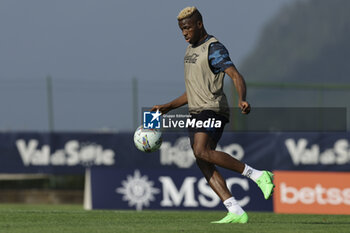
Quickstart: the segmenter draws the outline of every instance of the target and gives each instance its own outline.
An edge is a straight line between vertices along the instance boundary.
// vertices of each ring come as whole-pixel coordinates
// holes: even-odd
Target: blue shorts
[[[227,118],[211,110],[203,110],[203,111],[197,114],[191,114],[191,120],[196,118],[196,121],[203,121],[201,122],[209,121],[209,127],[196,127],[196,126],[188,128],[189,135],[191,146],[193,146],[195,133],[199,132],[203,132],[209,135],[210,138],[217,144],[221,137],[224,129],[225,125],[229,122]],[[219,127],[215,127],[215,124],[219,121],[221,122],[221,126]]]

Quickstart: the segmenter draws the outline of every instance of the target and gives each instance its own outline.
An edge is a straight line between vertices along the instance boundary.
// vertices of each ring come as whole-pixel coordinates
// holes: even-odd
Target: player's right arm
[[[184,94],[170,102],[162,105],[154,105],[150,111],[154,111],[158,110],[163,114],[164,114],[172,110],[182,106],[188,103],[187,96],[186,92],[184,92]]]

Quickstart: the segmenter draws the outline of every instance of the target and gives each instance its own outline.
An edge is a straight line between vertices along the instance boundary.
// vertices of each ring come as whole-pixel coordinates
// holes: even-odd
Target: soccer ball
[[[134,134],[134,143],[137,148],[138,149],[143,152],[152,152],[157,151],[160,147],[162,143],[162,134],[160,130],[156,129],[144,129],[142,124],[136,130]]]

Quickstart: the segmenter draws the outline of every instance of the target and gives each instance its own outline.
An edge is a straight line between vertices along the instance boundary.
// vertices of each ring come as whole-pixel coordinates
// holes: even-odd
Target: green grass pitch
[[[225,211],[152,211],[148,210],[139,212],[133,211],[124,211],[104,210],[84,211],[81,206],[67,205],[32,205],[0,204],[0,233],[49,233],[53,232],[62,233],[70,232],[79,233],[79,232],[86,233],[92,232],[97,233],[120,232],[124,233],[133,232],[148,232],[152,233],[161,232],[169,233],[174,232],[233,232],[237,233],[242,232],[255,233],[296,233],[300,232],[311,233],[343,233],[350,232],[350,215],[301,215],[248,212],[250,218],[248,224],[210,224],[210,221],[217,220],[225,216]]]

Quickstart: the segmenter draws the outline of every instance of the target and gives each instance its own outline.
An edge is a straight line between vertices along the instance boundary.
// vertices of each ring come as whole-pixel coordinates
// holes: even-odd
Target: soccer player
[[[176,99],[166,104],[153,106],[151,111],[159,110],[163,114],[171,110],[179,107],[188,104],[190,115],[197,120],[203,121],[214,118],[221,121],[221,127],[215,128],[193,128],[189,129],[190,142],[196,159],[196,163],[202,172],[210,186],[220,198],[228,211],[227,215],[221,220],[212,222],[213,223],[248,223],[248,215],[239,205],[228,189],[225,181],[215,166],[219,166],[239,173],[254,180],[262,191],[265,199],[271,198],[274,186],[273,181],[273,174],[268,171],[261,171],[253,168],[243,163],[226,153],[215,150],[217,144],[223,133],[224,125],[228,122],[229,116],[229,109],[226,97],[223,91],[223,79],[226,73],[233,81],[239,96],[239,106],[243,114],[248,114],[250,111],[250,106],[246,99],[246,88],[245,81],[234,65],[229,56],[227,49],[214,37],[208,34],[204,27],[202,17],[200,13],[196,7],[186,7],[179,14],[177,18],[179,26],[185,39],[189,44],[187,48],[184,60],[185,78],[185,83],[186,89],[185,93]]]

